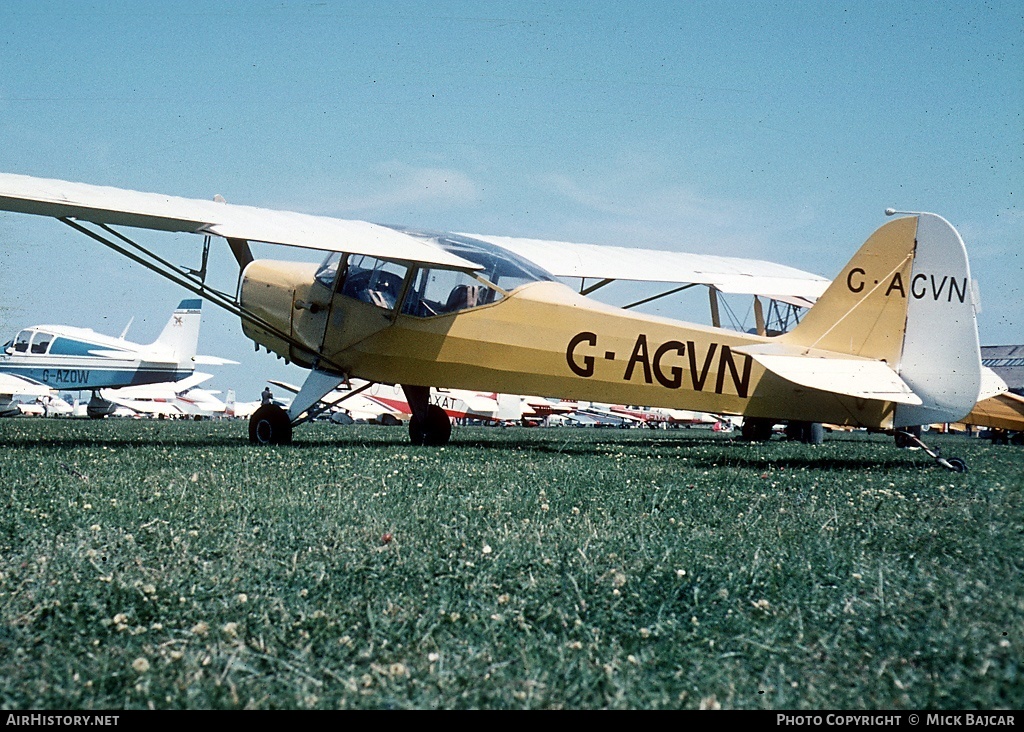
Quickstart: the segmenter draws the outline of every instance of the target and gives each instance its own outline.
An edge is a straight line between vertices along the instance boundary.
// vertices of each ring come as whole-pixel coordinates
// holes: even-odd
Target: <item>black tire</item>
[[[379,424],[386,426],[399,426],[403,423],[399,419],[392,414],[388,413],[383,413],[379,418]]]
[[[808,423],[803,421],[791,421],[786,424],[785,433],[788,440],[806,442],[806,434]]]
[[[445,411],[432,403],[428,407],[426,419],[421,422],[414,414],[409,423],[410,438],[413,445],[434,446],[443,446],[449,442],[452,429],[451,421]]]
[[[292,440],[292,427],[287,412],[283,409],[275,405],[263,405],[254,412],[249,423],[249,439],[251,443],[261,445],[277,445],[290,444]]]
[[[806,426],[804,443],[812,445],[819,445],[823,444],[825,431],[823,424],[818,422],[811,422]]]
[[[967,463],[962,459],[957,457],[947,458],[946,461],[953,472],[964,473],[968,471]]]
[[[768,442],[771,438],[774,425],[774,420],[763,418],[745,418],[741,430],[741,435],[742,439],[753,442]]]

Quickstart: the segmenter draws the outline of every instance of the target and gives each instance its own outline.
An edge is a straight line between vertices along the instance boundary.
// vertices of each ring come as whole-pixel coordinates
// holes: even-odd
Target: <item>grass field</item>
[[[945,454],[966,458],[971,472],[955,475],[936,466],[924,453],[896,450],[885,436],[833,433],[821,447],[781,442],[750,446],[708,431],[457,428],[445,449],[411,447],[402,428],[319,424],[300,428],[289,448],[253,448],[245,442],[246,423],[21,419],[0,420],[0,703],[3,709],[244,708],[453,708],[1024,709],[1024,449],[951,436],[931,437]]]

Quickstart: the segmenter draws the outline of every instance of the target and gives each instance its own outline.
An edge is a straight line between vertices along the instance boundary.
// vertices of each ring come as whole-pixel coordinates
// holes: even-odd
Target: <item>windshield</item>
[[[419,317],[429,317],[474,308],[499,301],[509,292],[524,284],[541,281],[554,281],[554,277],[533,263],[498,246],[466,236],[431,233],[396,227],[389,227],[415,237],[480,266],[473,274],[454,269],[420,266],[410,284],[400,312]],[[389,310],[394,307],[408,268],[404,265],[363,255],[349,255],[347,262],[343,255],[331,252],[323,261],[316,274],[317,281],[344,295],[372,303]],[[497,290],[482,282],[477,276],[502,289]],[[340,285],[334,286],[340,272]]]
[[[526,259],[495,245],[474,238],[452,234],[439,234],[395,227],[390,227],[426,241],[448,252],[481,266],[478,274],[506,291],[510,291],[523,284],[539,281],[554,281],[554,277],[543,269]]]

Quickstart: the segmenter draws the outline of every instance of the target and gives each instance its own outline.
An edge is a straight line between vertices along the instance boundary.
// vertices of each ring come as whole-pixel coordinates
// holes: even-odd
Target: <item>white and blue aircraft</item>
[[[116,406],[101,396],[99,390],[139,385],[179,381],[192,375],[197,364],[212,365],[234,364],[238,362],[211,356],[197,355],[202,301],[198,299],[185,299],[178,305],[157,339],[149,344],[139,344],[125,340],[127,329],[118,337],[103,335],[91,329],[59,325],[38,325],[22,329],[0,352],[0,373],[21,377],[41,385],[63,391],[93,391],[87,414],[97,418],[112,413]]]

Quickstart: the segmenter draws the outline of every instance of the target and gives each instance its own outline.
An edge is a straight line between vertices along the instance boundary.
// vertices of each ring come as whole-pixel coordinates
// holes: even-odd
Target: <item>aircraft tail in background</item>
[[[155,354],[159,354],[161,358],[191,367],[195,362],[197,352],[201,315],[202,299],[187,299],[181,301],[156,340],[147,348]]]

